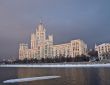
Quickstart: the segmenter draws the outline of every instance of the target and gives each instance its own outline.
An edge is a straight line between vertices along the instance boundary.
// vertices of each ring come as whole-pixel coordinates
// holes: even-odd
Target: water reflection
[[[18,78],[24,78],[29,77],[33,77],[46,76],[52,76],[56,74],[52,73],[56,70],[53,71],[53,69],[51,69],[43,68],[45,69],[41,68],[43,69],[29,68],[19,68],[18,71]],[[54,85],[54,82],[58,79],[49,79],[51,80],[46,80],[34,81],[26,83],[26,82],[18,84],[21,85],[37,85],[35,84],[40,85]]]
[[[47,76],[53,76],[51,75],[61,76],[61,78],[55,79],[45,80],[35,81],[20,83],[16,83],[12,85],[110,85],[110,69],[108,68],[0,68],[0,75],[4,76],[2,77],[0,77],[0,82],[4,81],[5,80],[16,78],[23,78],[30,77]],[[4,85],[6,84],[0,83],[0,85]],[[6,85],[10,85],[12,84],[8,84]]]
[[[110,69],[102,68],[104,69],[100,69],[99,71],[99,75],[100,77],[99,76],[100,80],[100,84],[103,85],[110,85]]]

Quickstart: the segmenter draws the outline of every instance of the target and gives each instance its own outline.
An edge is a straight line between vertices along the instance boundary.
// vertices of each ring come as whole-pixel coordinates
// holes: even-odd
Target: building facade
[[[105,59],[103,58],[108,58],[110,55],[110,43],[104,43],[100,45],[95,45],[95,49],[98,53],[98,56],[100,60]]]
[[[86,55],[87,53],[87,44],[85,44],[83,40],[77,39],[78,40],[73,40],[68,43],[56,45],[53,45],[53,35],[48,35],[50,36],[46,37],[46,30],[43,25],[44,24],[40,23],[37,28],[35,33],[32,33],[31,36],[31,46],[29,49],[28,44],[20,44],[19,51],[19,59],[22,60],[26,58],[28,59],[35,58],[39,59],[44,58],[50,58],[59,57],[60,55],[63,56],[68,57],[66,56],[76,57],[78,55],[83,55],[81,54]]]
[[[71,43],[71,48],[70,46],[71,52],[71,56],[74,57],[78,55],[87,55],[87,44],[82,40],[78,39],[76,40],[72,40]]]
[[[81,54],[86,55],[87,55],[87,46],[84,42],[83,40],[77,39],[78,40],[74,40],[70,41],[70,43],[61,44],[57,45],[53,45],[53,51],[54,55],[53,53],[54,57],[57,56],[62,56],[69,57],[67,56],[75,57],[79,55],[83,55]]]

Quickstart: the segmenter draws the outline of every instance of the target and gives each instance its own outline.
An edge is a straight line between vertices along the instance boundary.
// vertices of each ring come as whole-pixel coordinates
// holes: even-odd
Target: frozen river
[[[11,67],[10,68],[8,67],[0,67],[0,85],[110,85],[110,67],[108,66],[105,67],[101,66],[103,67],[98,66],[97,68],[97,65],[94,69],[93,67],[88,68],[84,67],[84,68],[80,66],[79,68],[75,67],[66,68],[62,68],[58,67],[58,68],[40,67],[38,68],[32,67],[34,68],[30,67],[13,67],[15,68]],[[11,79],[11,82],[14,82],[12,83],[10,83],[10,82]],[[47,75],[47,79],[46,77]],[[5,84],[4,82],[5,80]],[[9,82],[6,82],[7,81]]]

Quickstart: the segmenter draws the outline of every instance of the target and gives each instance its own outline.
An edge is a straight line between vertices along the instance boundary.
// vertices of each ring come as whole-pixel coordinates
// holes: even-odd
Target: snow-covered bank
[[[45,67],[46,69],[46,67],[51,68],[55,67],[53,68],[63,68],[76,67],[110,67],[110,63],[106,63],[108,64],[23,64],[11,65],[13,64],[7,65],[9,64],[5,65],[0,65],[0,67],[31,67],[44,68]]]
[[[49,79],[60,78],[60,76],[40,76],[42,77],[37,77],[25,78],[16,79],[12,79],[4,81],[2,82],[5,83],[10,83],[23,82],[33,81],[38,80],[45,80]]]

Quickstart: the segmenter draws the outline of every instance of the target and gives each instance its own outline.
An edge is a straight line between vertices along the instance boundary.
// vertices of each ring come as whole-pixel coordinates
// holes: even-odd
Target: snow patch
[[[46,64],[40,64],[42,65],[38,64],[26,64],[20,65],[22,64],[14,65],[0,65],[0,67],[31,67],[44,68],[44,67],[47,68],[45,67],[50,68],[64,68],[77,67],[86,67],[84,68],[91,67],[110,67],[110,63],[106,64],[48,64],[50,65]]]
[[[60,78],[60,76],[40,76],[42,77],[37,77],[25,78],[16,79],[12,79],[4,81],[2,82],[5,83],[12,83],[25,82],[33,81],[38,80],[44,80],[49,79]]]

